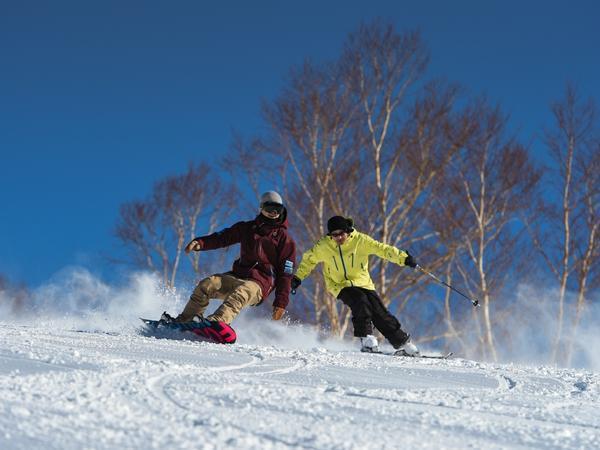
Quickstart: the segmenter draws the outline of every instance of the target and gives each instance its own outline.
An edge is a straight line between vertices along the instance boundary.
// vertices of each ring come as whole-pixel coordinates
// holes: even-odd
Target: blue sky
[[[400,30],[419,29],[431,52],[430,77],[441,76],[466,86],[472,94],[484,93],[502,105],[521,137],[539,152],[538,131],[551,120],[548,105],[563,94],[566,81],[573,81],[581,93],[600,101],[600,34],[598,23],[600,8],[594,1],[547,2],[507,1],[302,1],[209,2],[197,1],[31,1],[3,2],[0,8],[0,273],[35,286],[68,265],[79,264],[109,275],[112,270],[101,257],[119,251],[111,234],[121,203],[146,196],[157,179],[184,171],[190,161],[210,160],[229,149],[232,128],[247,136],[260,130],[260,101],[276,96],[290,67],[308,58],[319,60],[336,57],[346,36],[363,21],[383,16]]]

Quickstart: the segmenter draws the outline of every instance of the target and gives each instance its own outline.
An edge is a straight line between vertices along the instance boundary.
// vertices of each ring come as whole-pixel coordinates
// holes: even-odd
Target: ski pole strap
[[[419,265],[417,263],[416,268],[429,276],[435,280],[439,283],[445,286],[454,291],[471,302],[475,308],[476,307],[479,306],[479,301],[476,299],[472,299],[470,298],[466,295],[450,285],[439,278]]]

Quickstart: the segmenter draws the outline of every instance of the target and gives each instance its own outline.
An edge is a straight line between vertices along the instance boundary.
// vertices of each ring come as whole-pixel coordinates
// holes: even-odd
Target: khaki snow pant
[[[202,315],[208,306],[210,299],[220,299],[224,301],[215,312],[206,318],[209,320],[220,321],[230,324],[239,313],[243,307],[256,305],[260,303],[262,299],[262,293],[260,285],[255,281],[244,279],[240,279],[230,274],[215,274],[200,281],[191,296],[183,311],[175,320],[179,322],[186,322],[191,321],[194,315]]]

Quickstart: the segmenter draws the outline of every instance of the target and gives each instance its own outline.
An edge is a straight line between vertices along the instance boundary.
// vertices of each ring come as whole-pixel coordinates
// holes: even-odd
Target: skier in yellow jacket
[[[376,255],[396,264],[416,268],[416,262],[408,252],[380,242],[354,229],[352,220],[339,216],[329,218],[327,225],[328,234],[322,238],[310,249],[303,254],[301,262],[292,280],[292,289],[296,289],[311,272],[317,264],[323,263],[322,269],[327,290],[351,308],[354,336],[361,338],[362,352],[379,352],[378,343],[373,334],[373,324],[397,350],[396,355],[418,356],[419,352],[417,348],[410,340],[410,335],[403,331],[399,322],[388,310],[379,297],[369,273],[369,255]]]

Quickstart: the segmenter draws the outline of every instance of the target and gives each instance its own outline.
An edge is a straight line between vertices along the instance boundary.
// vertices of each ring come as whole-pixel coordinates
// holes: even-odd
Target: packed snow
[[[97,314],[76,315],[75,310],[61,311],[61,317],[41,315],[30,321],[3,316],[0,329],[0,449],[113,449],[117,448],[200,449],[286,449],[511,448],[600,449],[600,374],[589,370],[506,364],[492,364],[462,359],[459,355],[447,360],[419,359],[359,353],[356,342],[321,339],[310,327],[275,322],[262,318],[243,316],[234,324],[239,336],[235,345],[220,345],[190,340],[158,338],[144,333],[138,316],[160,315],[162,304],[129,301],[127,309],[121,304],[121,315]],[[134,290],[136,296],[152,295]]]

